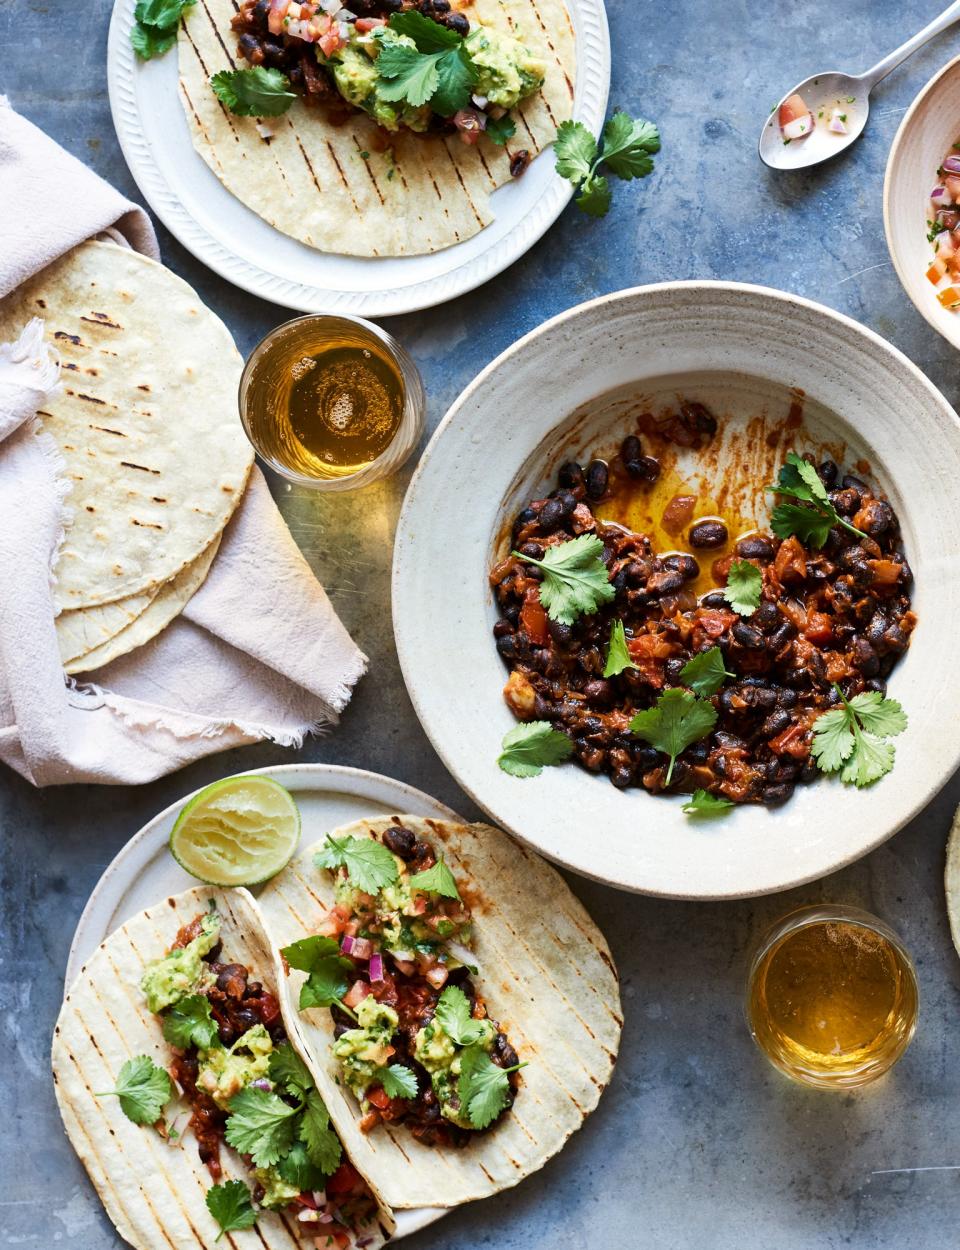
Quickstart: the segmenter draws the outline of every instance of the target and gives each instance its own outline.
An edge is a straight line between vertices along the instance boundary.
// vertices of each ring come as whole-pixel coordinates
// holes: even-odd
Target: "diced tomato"
[[[693,495],[678,494],[671,499],[666,506],[661,518],[661,524],[668,533],[676,534],[692,519],[697,501],[697,496]]]
[[[893,560],[885,559],[872,559],[867,562],[872,571],[874,585],[891,586],[897,583],[902,573],[902,566]]]
[[[389,1107],[391,1100],[382,1087],[377,1086],[367,1089],[365,1097],[367,1101],[380,1110],[384,1110]]]
[[[346,40],[341,36],[339,24],[331,20],[330,28],[318,39],[318,45],[325,56],[330,57],[346,45]]]
[[[300,1205],[312,1210],[317,1210],[317,1203],[311,1191],[305,1191],[300,1194],[296,1200]]]
[[[795,536],[791,536],[782,542],[775,559],[774,566],[777,575],[781,583],[804,580],[806,576],[806,555],[804,549]]]
[[[827,614],[816,612],[808,613],[807,625],[804,631],[804,635],[807,640],[822,646],[831,641],[833,637],[832,620]]]
[[[520,616],[520,622],[524,631],[534,644],[540,646],[546,646],[549,640],[547,617],[540,601],[538,588],[531,588],[526,593]]]
[[[806,741],[806,730],[804,726],[799,724],[794,724],[769,741],[769,747],[776,755],[789,755],[798,759],[805,759],[809,754],[809,745]]]
[[[936,286],[946,273],[946,264],[944,260],[938,257],[930,266],[926,272],[926,278]]]
[[[711,611],[701,610],[698,619],[698,623],[708,638],[715,639],[721,636],[732,624],[736,619],[735,614],[724,610]]]
[[[937,298],[945,308],[951,309],[956,307],[960,302],[960,290],[956,287],[951,286],[937,293]]]
[[[286,15],[289,3],[289,0],[270,0],[270,5],[268,15],[268,28],[271,34],[278,35],[283,33],[284,27],[284,19]]]
[[[367,33],[381,26],[387,26],[386,18],[377,17],[375,18],[358,18],[355,23],[355,27],[358,33]]]
[[[369,994],[369,985],[361,978],[353,983],[347,993],[343,998],[344,1005],[352,1009],[356,1008]]]

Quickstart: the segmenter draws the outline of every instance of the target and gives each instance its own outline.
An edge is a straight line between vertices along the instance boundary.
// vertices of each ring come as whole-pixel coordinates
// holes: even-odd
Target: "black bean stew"
[[[653,793],[702,789],[737,803],[779,804],[789,798],[796,784],[812,781],[818,770],[810,755],[812,722],[839,699],[835,683],[847,698],[867,689],[885,692],[887,676],[907,648],[915,622],[910,599],[911,575],[894,509],[864,482],[827,459],[817,469],[837,513],[869,536],[861,538],[834,526],[822,551],[805,548],[797,538],[754,533],[738,540],[735,557],[753,563],[763,574],[762,602],[749,619],[736,614],[719,588],[697,599],[690,587],[701,571],[694,554],[655,554],[647,537],[596,517],[608,489],[607,464],[597,459],[583,467],[571,462],[561,467],[558,487],[548,497],[531,501],[514,520],[511,547],[539,559],[546,548],[587,532],[603,541],[603,559],[616,592],[615,601],[567,626],[548,619],[538,597],[541,569],[509,555],[490,571],[500,617],[494,627],[495,644],[510,673],[503,695],[521,721],[545,720],[572,738],[575,759],[589,771],[606,773],[617,788],[640,786]],[[682,752],[666,788],[667,758],[627,729],[637,711],[651,706],[664,689],[681,685],[680,670],[694,654],[719,646],[731,677],[712,699],[719,716],[712,734]],[[611,624],[618,617],[624,624],[633,668],[609,679],[602,676]],[[630,436],[622,446],[619,461],[639,484],[659,476],[659,461],[643,456],[638,437]],[[723,523],[704,522],[687,531],[689,544],[706,558],[728,539]],[[724,585],[731,556],[713,565],[715,580]]]

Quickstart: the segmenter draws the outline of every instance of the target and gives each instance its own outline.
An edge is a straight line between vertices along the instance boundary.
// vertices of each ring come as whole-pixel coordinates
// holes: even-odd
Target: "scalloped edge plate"
[[[469,240],[426,256],[368,259],[320,252],[281,233],[230,194],[194,149],[177,90],[177,59],[174,54],[139,63],[128,40],[136,0],[116,0],[110,24],[107,55],[107,81],[113,122],[125,158],[138,187],[154,212],[184,247],[223,278],[259,297],[302,311],[387,316],[427,308],[459,296],[494,277],[523,255],[553,224],[573,195],[573,186],[554,172],[552,156],[542,152],[521,178],[500,188],[490,197],[496,220]],[[578,52],[573,115],[597,135],[605,119],[610,79],[609,33],[603,0],[566,0],[574,26]]]

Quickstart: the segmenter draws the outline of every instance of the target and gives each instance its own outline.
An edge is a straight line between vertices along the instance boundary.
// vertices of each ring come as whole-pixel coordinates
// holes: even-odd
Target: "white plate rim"
[[[194,218],[154,162],[140,123],[135,83],[138,63],[129,39],[136,0],[115,0],[109,28],[107,52],[107,85],[113,123],[127,165],[147,203],[174,237],[194,256],[226,280],[256,296],[304,312],[339,312],[365,316],[397,315],[434,306],[471,291],[502,272],[534,245],[557,219],[575,193],[572,184],[554,174],[546,190],[499,244],[492,244],[472,259],[436,276],[397,287],[371,291],[340,290],[314,280],[290,280],[270,271],[268,261],[259,266],[238,255],[230,246],[226,230],[219,238]],[[597,135],[604,122],[609,92],[611,67],[610,39],[604,0],[564,0],[582,26],[583,38],[577,49],[577,96],[574,115]],[[313,267],[322,270],[324,253],[305,248],[316,260]],[[215,179],[222,195],[237,204],[234,196]],[[377,264],[375,260],[355,258],[357,264]],[[444,250],[453,257],[460,244]],[[550,159],[548,151],[535,159]]]
[[[414,527],[420,481],[428,471],[433,450],[487,379],[541,336],[575,320],[588,311],[641,296],[696,290],[742,293],[777,300],[786,307],[799,306],[836,323],[839,331],[853,332],[891,356],[912,375],[921,388],[957,422],[957,414],[939,390],[909,357],[871,328],[817,301],[759,284],[709,279],[687,279],[640,285],[598,296],[561,312],[519,338],[479,372],[453,402],[431,438],[410,481],[399,516],[395,538],[391,593],[394,631],[399,661],[407,690],[424,731],[458,785],[496,823],[539,854],[578,875],[621,890],[658,897],[699,901],[721,901],[775,894],[820,879],[859,860],[887,841],[922,811],[960,765],[960,737],[956,738],[950,770],[915,791],[916,796],[894,827],[863,840],[858,847],[812,870],[788,873],[783,880],[751,888],[720,891],[663,889],[591,870],[590,866],[562,855],[545,842],[528,838],[523,829],[491,805],[463,773],[447,741],[436,731],[422,691],[413,677],[412,657],[416,649],[414,632],[416,622],[405,619],[404,567],[408,553],[415,545],[408,532]]]
[[[447,806],[412,785],[379,773],[348,766],[304,762],[262,767],[228,776],[263,775],[275,777],[295,793],[299,790],[330,790],[372,800],[397,809],[397,814],[411,813],[462,823],[463,818]],[[68,990],[80,968],[76,953],[80,938],[101,905],[106,901],[111,915],[129,879],[168,839],[162,828],[192,797],[205,787],[201,786],[169,805],[146,822],[109,863],[93,889],[76,927],[68,955],[64,992]],[[435,1222],[448,1212],[448,1208],[421,1208],[394,1212],[397,1228],[392,1241],[411,1235]],[[96,946],[106,937],[105,933],[97,939]]]

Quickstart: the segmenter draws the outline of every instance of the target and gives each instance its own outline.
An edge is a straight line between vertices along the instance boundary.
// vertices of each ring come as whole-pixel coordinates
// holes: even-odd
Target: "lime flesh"
[[[172,855],[183,869],[206,884],[228,887],[257,885],[276,875],[290,860],[299,842],[301,825],[299,810],[290,791],[267,776],[237,776],[214,783],[204,789],[185,805],[174,825],[169,844]]]

